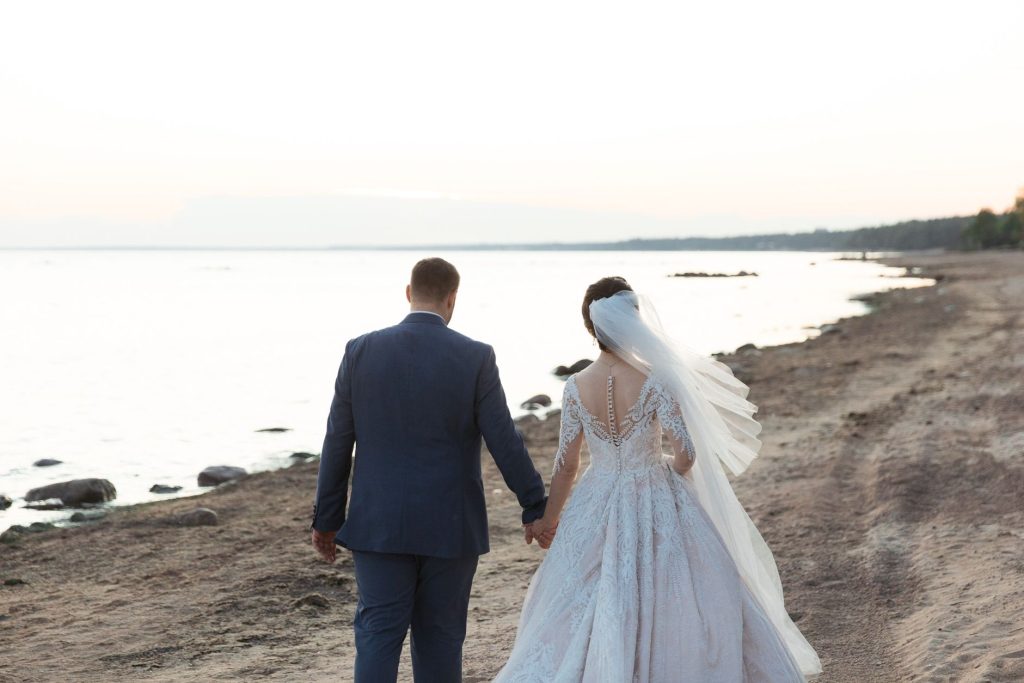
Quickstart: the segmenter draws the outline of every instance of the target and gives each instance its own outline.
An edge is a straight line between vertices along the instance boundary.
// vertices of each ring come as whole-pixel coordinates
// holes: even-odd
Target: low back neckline
[[[639,419],[634,414],[643,405],[646,398],[653,385],[652,376],[648,375],[641,387],[637,398],[625,412],[623,421],[611,424],[611,418],[614,418],[613,392],[614,384],[614,376],[608,374],[607,392],[609,419],[607,424],[599,418],[586,407],[579,392],[575,373],[567,381],[572,383],[572,390],[577,404],[585,422],[600,436],[618,446],[630,436]],[[600,426],[600,430],[594,428]]]

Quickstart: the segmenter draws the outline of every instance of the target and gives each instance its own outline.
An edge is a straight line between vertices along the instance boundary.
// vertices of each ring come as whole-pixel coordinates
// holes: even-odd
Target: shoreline
[[[1018,378],[1024,364],[1019,303],[1024,287],[1024,252],[905,254],[878,259],[886,265],[924,267],[921,277],[943,276],[935,285],[873,294],[874,308],[866,314],[836,320],[834,331],[803,341],[719,355],[748,384],[764,428],[762,455],[733,486],[776,555],[790,612],[823,659],[823,681],[901,680],[928,677],[1010,680],[1024,676],[1024,634],[1011,627],[1024,605],[1024,515],[1017,501],[1024,495],[1024,421]],[[354,590],[351,561],[343,552],[333,567],[319,561],[308,544],[308,526],[316,473],[316,461],[252,474],[239,482],[197,495],[114,507],[98,522],[40,532],[0,550],[0,580],[18,578],[26,584],[0,587],[0,645],[11,654],[0,663],[0,680],[88,679],[127,674],[134,680],[350,679]],[[523,594],[542,552],[522,544],[515,501],[484,456],[493,552],[482,557],[473,592],[465,657],[466,681],[490,680],[511,646]],[[522,425],[536,464],[547,481],[557,438],[557,419]],[[210,527],[176,527],[173,516],[201,505],[217,510],[221,523]]]
[[[93,470],[82,472],[80,465],[73,475],[48,470],[35,472],[38,468],[28,466],[12,471],[21,483],[18,489],[0,489],[0,495],[11,497],[13,504],[5,511],[0,510],[0,535],[13,527],[18,531],[31,527],[38,529],[52,525],[63,529],[85,522],[71,520],[74,515],[95,517],[132,506],[206,495],[209,491],[197,490],[195,480],[200,470],[208,465],[224,464],[244,467],[251,474],[287,469],[296,463],[285,454],[271,456],[268,450],[246,457],[211,460],[196,464],[194,471],[183,471],[177,476],[151,477],[152,483],[172,483],[183,487],[183,492],[147,495],[136,490],[120,491],[119,497],[107,503],[84,507],[71,506],[58,509],[33,509],[24,505],[24,494],[29,489],[84,477],[109,478],[113,485],[136,483],[130,476],[149,477],[146,472],[118,475],[118,462],[104,462]],[[548,374],[549,368],[534,368],[532,386],[520,398],[534,395],[539,392],[549,394],[553,404],[551,409],[536,411],[521,411],[518,400],[511,403],[510,408],[518,424],[523,420],[532,421],[531,414],[543,421],[550,410],[558,410],[561,395],[555,393],[557,383]],[[811,309],[804,312],[802,328],[786,327],[787,335],[795,338],[790,343],[802,343],[822,328],[834,325],[841,317],[829,318],[819,325],[822,317],[816,317]],[[929,285],[914,283],[900,285],[893,281],[909,278],[922,278],[927,276],[905,272],[880,277],[874,286],[864,282],[865,286],[890,287],[895,285],[916,288]],[[836,313],[842,312],[847,302],[864,302],[864,296],[871,297],[885,290],[880,288],[866,295],[852,294],[840,300],[837,296],[831,309]],[[748,337],[738,348],[745,348],[760,344],[759,340]],[[834,260],[865,260],[828,252]],[[319,450],[307,441],[303,444],[291,444],[305,450]],[[719,357],[728,355],[731,351],[717,351],[712,355]],[[861,315],[871,315],[870,306],[866,305]],[[775,336],[761,329],[761,336]],[[846,292],[858,292],[857,288],[849,287]],[[563,362],[575,362],[574,358],[565,358]],[[60,470],[68,465],[59,465],[53,469]],[[888,252],[874,252],[879,256]],[[770,348],[773,344],[758,348]],[[59,479],[51,478],[56,473]]]

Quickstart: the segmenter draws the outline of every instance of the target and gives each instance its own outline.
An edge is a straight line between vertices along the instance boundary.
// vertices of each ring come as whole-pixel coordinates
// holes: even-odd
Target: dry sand
[[[923,267],[925,275],[942,278],[936,287],[878,295],[876,313],[839,322],[840,331],[808,341],[725,358],[749,384],[764,427],[763,455],[734,486],[776,554],[790,610],[824,662],[823,681],[1010,681],[1024,678],[1024,254],[1005,253],[908,255],[888,262]],[[282,471],[260,474],[200,497],[116,509],[103,521],[39,533],[0,549],[0,579],[19,578],[27,584],[0,587],[0,680],[75,681],[351,680],[353,656],[351,625],[355,597],[351,562],[344,553],[333,567],[318,561],[307,540],[317,464],[305,463]],[[517,508],[488,457],[486,471],[493,551],[482,559],[474,588],[465,661],[466,681],[490,680],[512,644],[523,592],[542,552],[521,542]],[[537,466],[549,473],[557,426],[552,420],[526,429]],[[221,515],[217,527],[181,528],[167,523],[171,515],[202,504]],[[402,680],[409,680],[406,654]]]

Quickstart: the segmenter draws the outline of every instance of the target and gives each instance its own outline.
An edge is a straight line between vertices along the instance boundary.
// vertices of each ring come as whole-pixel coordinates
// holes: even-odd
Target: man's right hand
[[[337,531],[324,532],[312,530],[312,544],[320,556],[328,563],[334,563],[336,559],[337,549],[334,541]]]

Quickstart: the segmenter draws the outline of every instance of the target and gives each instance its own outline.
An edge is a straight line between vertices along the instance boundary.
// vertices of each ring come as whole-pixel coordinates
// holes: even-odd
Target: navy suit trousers
[[[355,683],[390,683],[396,681],[400,654],[406,634],[411,627],[411,649],[414,679],[418,683],[458,683],[462,675],[462,656],[471,587],[479,557],[443,558],[416,555],[353,551],[359,597],[354,623],[356,647]]]

